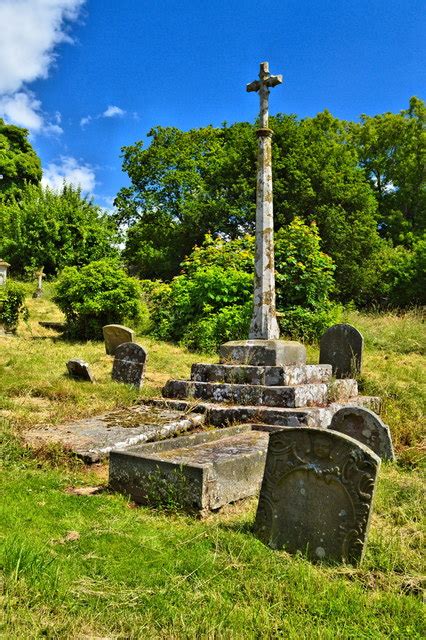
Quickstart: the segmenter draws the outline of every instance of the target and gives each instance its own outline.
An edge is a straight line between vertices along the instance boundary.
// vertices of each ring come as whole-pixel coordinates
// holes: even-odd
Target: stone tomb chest
[[[111,488],[130,496],[136,503],[147,504],[172,503],[177,506],[203,512],[216,509],[230,502],[256,494],[259,490],[263,474],[270,431],[281,427],[267,427],[259,425],[240,425],[133,447],[122,451],[110,451],[109,483]]]

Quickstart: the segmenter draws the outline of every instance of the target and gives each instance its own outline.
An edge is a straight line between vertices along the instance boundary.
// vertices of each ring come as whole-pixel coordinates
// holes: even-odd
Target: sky
[[[121,168],[120,148],[140,140],[149,145],[148,131],[154,126],[174,126],[183,129],[255,120],[259,108],[257,95],[245,91],[245,85],[258,77],[260,61],[269,61],[271,74],[284,74],[284,83],[271,91],[270,111],[309,117],[327,108],[338,118],[357,120],[362,113],[373,114],[405,109],[412,94],[426,99],[426,0],[225,0],[0,0],[0,117],[8,122],[29,128],[32,144],[42,160],[43,183],[59,189],[64,180],[78,185],[101,206],[109,210],[119,189],[129,183]]]

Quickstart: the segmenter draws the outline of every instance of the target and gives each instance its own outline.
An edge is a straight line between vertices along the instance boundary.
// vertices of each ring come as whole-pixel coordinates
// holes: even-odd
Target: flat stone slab
[[[38,447],[51,444],[57,444],[71,451],[88,462],[96,462],[107,457],[111,450],[124,448],[142,442],[148,442],[172,436],[186,431],[203,423],[205,418],[201,413],[193,413],[186,415],[177,410],[147,405],[138,405],[127,409],[120,409],[107,413],[57,426],[42,427],[24,431],[22,435],[25,442],[32,447]]]
[[[246,340],[244,341],[231,341],[221,345],[219,350],[220,358],[220,362],[224,364],[237,364],[261,366],[278,366],[306,364],[306,349],[301,343],[293,341],[275,340]]]
[[[59,332],[63,332],[65,329],[65,323],[61,322],[45,321],[39,321],[39,324],[41,327],[51,329]]]
[[[332,375],[332,365],[309,365],[265,366],[214,364],[207,364],[197,363],[192,365],[191,372],[191,380],[201,382],[214,382],[274,386],[284,386],[311,383],[317,383],[330,382]]]
[[[319,383],[294,386],[270,386],[235,384],[210,383],[181,380],[169,380],[162,391],[162,395],[167,398],[208,400],[219,403],[228,402],[243,405],[259,405],[287,407],[298,407],[323,404],[327,403],[328,388],[326,384]]]
[[[391,460],[395,460],[393,445],[389,428],[374,412],[362,407],[356,406],[347,406],[340,409],[334,414],[329,428],[338,432],[343,433],[355,439],[369,447],[382,459]]]
[[[271,433],[255,524],[255,533],[264,542],[275,549],[284,549],[290,553],[300,552],[313,561],[319,561],[358,564],[362,559],[365,549],[377,476],[381,459],[367,447],[354,439],[334,431],[302,428],[287,428]]]
[[[262,479],[269,436],[267,431],[248,425],[243,425],[214,431],[204,432],[160,442],[132,447],[124,451],[112,451],[110,455],[109,484],[112,489],[128,495],[137,503],[158,505],[162,503],[171,504],[204,513],[219,508],[224,505],[257,493]]]

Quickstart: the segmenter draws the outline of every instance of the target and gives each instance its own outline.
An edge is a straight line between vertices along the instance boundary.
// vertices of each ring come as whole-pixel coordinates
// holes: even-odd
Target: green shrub
[[[72,337],[88,339],[102,339],[102,327],[107,324],[131,322],[139,326],[148,314],[142,303],[140,286],[137,280],[128,276],[115,260],[109,259],[103,259],[89,264],[79,269],[75,267],[65,267],[56,285],[56,294],[53,299],[66,316],[67,334]]]
[[[8,331],[16,331],[20,317],[25,320],[28,318],[28,310],[25,304],[25,298],[26,292],[25,287],[21,284],[8,280],[6,284],[0,287],[0,324],[3,324]]]

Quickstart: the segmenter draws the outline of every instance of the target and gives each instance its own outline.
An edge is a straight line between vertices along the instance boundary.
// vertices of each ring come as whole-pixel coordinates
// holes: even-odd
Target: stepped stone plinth
[[[224,364],[264,366],[278,366],[306,364],[306,349],[301,343],[293,341],[253,339],[254,340],[232,341],[222,344],[219,351],[220,357],[220,362]]]

